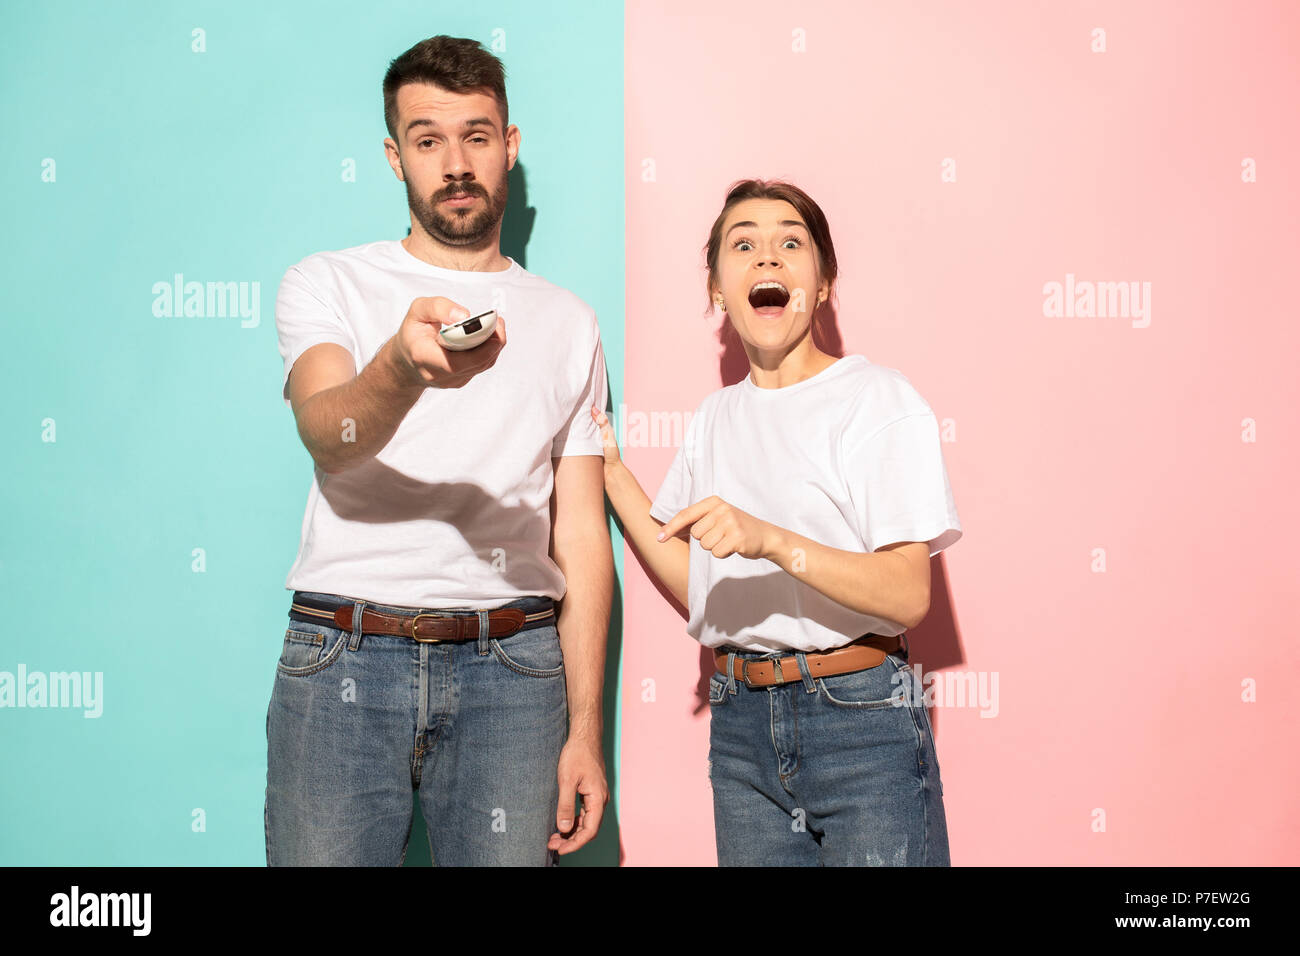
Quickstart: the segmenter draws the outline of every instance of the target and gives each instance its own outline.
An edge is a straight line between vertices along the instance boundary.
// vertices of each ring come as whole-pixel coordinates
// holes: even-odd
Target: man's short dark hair
[[[509,122],[504,68],[499,59],[472,39],[437,35],[421,41],[390,62],[383,84],[385,122],[390,136],[398,143],[396,95],[399,87],[412,82],[428,83],[454,93],[484,92],[495,97],[501,114],[503,136]]]

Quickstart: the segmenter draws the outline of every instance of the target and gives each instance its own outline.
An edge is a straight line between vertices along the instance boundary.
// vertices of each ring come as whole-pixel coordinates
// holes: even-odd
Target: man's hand
[[[585,737],[570,737],[562,749],[557,769],[560,793],[556,819],[558,831],[550,837],[547,846],[562,855],[572,852],[589,842],[597,833],[609,795],[599,741],[593,741]],[[582,810],[574,830],[575,792],[582,795]]]
[[[506,342],[505,321],[498,313],[496,329],[489,339],[473,349],[458,351],[444,349],[438,336],[442,328],[469,317],[468,310],[443,296],[415,298],[393,339],[393,358],[400,375],[410,384],[441,388],[456,388],[462,386],[475,375],[492,366]]]
[[[689,524],[691,536],[701,541],[701,546],[717,557],[724,558],[734,553],[753,559],[767,557],[776,538],[777,527],[755,517],[714,495],[686,507],[673,516],[662,528],[658,536],[658,541],[667,541]]]

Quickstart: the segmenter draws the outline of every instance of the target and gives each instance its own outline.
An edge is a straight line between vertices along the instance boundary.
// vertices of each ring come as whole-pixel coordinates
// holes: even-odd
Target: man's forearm
[[[423,383],[412,385],[401,376],[392,351],[394,342],[391,338],[379,350],[371,361],[351,380],[316,393],[302,405],[297,418],[299,433],[305,446],[316,462],[327,473],[341,472],[372,458],[388,444],[405,416],[427,387]]]
[[[612,550],[607,529],[603,528],[578,541],[567,543],[557,542],[555,559],[566,577],[566,594],[561,602],[557,623],[564,660],[569,709],[569,738],[584,737],[599,744],[603,731],[603,685],[608,627],[614,574]]]

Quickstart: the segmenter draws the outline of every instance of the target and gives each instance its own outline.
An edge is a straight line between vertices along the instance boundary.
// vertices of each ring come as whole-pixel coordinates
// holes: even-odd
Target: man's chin
[[[441,228],[431,233],[445,243],[451,245],[472,245],[483,241],[491,234],[491,230],[464,230]]]
[[[429,235],[444,243],[456,245],[472,243],[486,234],[480,217],[477,222],[462,218],[450,219],[441,215],[433,215],[417,215],[416,217]]]

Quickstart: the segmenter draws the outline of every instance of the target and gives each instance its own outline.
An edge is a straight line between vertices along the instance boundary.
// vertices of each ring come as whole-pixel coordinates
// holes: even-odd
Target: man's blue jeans
[[[554,622],[497,639],[486,637],[486,611],[460,612],[480,616],[481,639],[464,643],[420,644],[408,637],[360,634],[361,606],[388,613],[414,615],[417,610],[381,605],[316,592],[295,592],[295,598],[354,605],[353,631],[291,619],[286,632],[267,717],[268,762],[265,819],[267,865],[402,865],[413,820],[413,790],[418,790],[434,865],[550,865],[555,855],[545,847],[555,827],[558,797],[557,764],[567,733],[567,698],[561,646]],[[529,597],[503,604],[532,612],[552,606],[549,598]]]
[[[950,866],[942,788],[931,726],[922,699],[920,682],[906,661],[906,646],[874,668],[825,678],[811,678],[804,653],[797,654],[801,679],[770,687],[751,687],[716,671],[710,679],[710,738],[709,775],[713,791],[718,865],[875,865]],[[737,658],[758,659],[789,655],[736,651]]]

